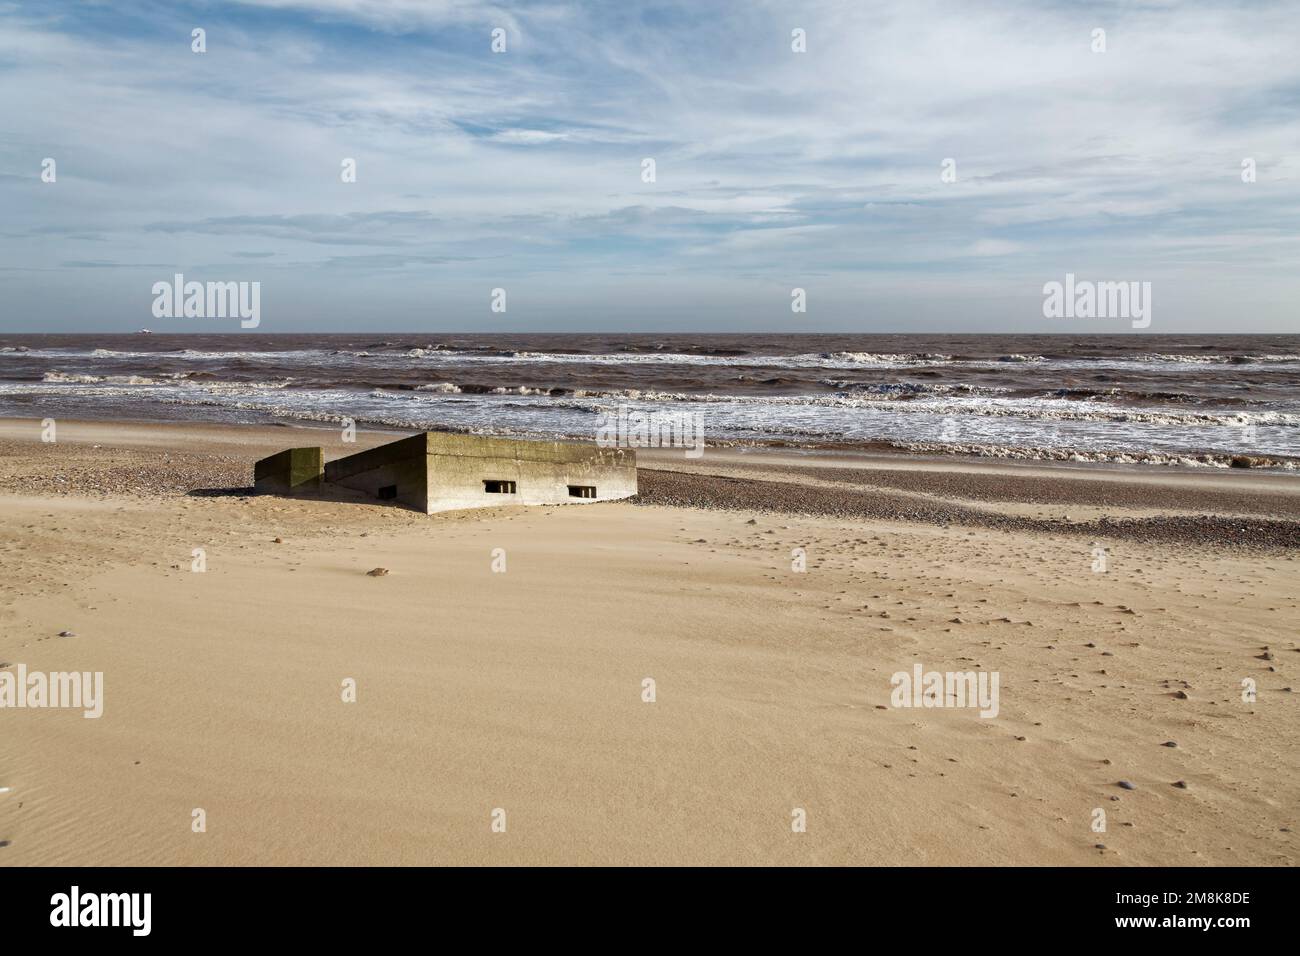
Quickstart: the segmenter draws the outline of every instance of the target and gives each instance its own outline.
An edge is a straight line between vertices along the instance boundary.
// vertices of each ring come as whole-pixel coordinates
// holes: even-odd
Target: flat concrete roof
[[[586,462],[604,457],[610,465],[619,462],[635,464],[635,450],[616,448],[603,448],[591,443],[526,440],[439,432],[425,432],[327,462],[327,478],[344,477],[384,466],[402,460],[429,455],[472,458],[488,458],[553,463]]]

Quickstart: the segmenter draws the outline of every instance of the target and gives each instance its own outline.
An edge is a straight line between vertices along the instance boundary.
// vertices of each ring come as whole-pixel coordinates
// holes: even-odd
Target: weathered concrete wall
[[[516,504],[586,503],[627,497],[637,493],[634,449],[605,449],[592,444],[523,441],[441,433],[423,433],[327,463],[323,469],[326,483],[396,502],[426,512]],[[484,482],[513,482],[513,493],[491,493]],[[570,486],[596,490],[571,494]]]
[[[323,450],[319,447],[304,447],[288,449],[258,461],[254,465],[255,488],[258,492],[277,494],[300,494],[315,493],[320,490],[324,464]]]
[[[387,489],[388,499],[421,511],[428,512],[427,487],[426,436],[422,433],[327,463],[324,469],[326,483],[360,491],[378,498],[382,489]]]
[[[489,506],[584,503],[629,497],[637,492],[635,449],[602,448],[593,444],[529,441],[438,433],[427,433],[428,480],[427,512]],[[484,481],[514,481],[515,493],[492,493],[485,490]],[[570,493],[570,486],[595,487],[594,498],[576,497]]]

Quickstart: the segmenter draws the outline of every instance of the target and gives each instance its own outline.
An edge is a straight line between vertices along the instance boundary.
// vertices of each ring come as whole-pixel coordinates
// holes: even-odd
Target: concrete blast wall
[[[319,446],[289,449],[256,462],[254,468],[255,489],[259,492],[278,494],[304,494],[315,493],[320,490],[324,464],[323,451]]]
[[[394,501],[428,513],[428,484],[426,442],[425,434],[421,434],[364,451],[327,463],[325,467],[325,478],[328,483],[360,491],[375,497]]]

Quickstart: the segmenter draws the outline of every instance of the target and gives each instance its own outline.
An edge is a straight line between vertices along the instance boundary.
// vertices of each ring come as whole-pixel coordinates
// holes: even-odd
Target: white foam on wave
[[[537,399],[543,405],[602,408],[614,402],[765,408],[779,418],[781,409],[816,408],[850,411],[883,411],[922,416],[1002,417],[1049,421],[1098,422],[1187,427],[1246,426],[1294,428],[1300,425],[1300,412],[1265,410],[1247,412],[1099,405],[1095,401],[1054,397],[1007,397],[995,391],[967,386],[882,386],[883,394],[867,389],[826,394],[774,395],[739,395],[675,392],[653,389],[575,390],[572,394],[551,398],[549,389],[529,386],[496,387],[489,396]],[[191,381],[182,373],[165,373],[161,376],[99,376],[49,371],[41,384],[48,390],[65,386],[68,395],[83,394],[88,386],[140,387],[142,398],[159,389],[172,388],[213,394],[285,391],[293,382],[292,378],[264,381]],[[387,402],[428,401],[462,394],[461,386],[441,381],[408,390],[373,389],[370,394]],[[297,405],[308,400],[321,389],[294,389],[283,401]],[[11,394],[20,393],[27,383],[6,384],[3,390]],[[358,391],[342,389],[341,394],[357,395]]]
[[[51,370],[44,373],[42,381],[46,383],[65,384],[97,384],[104,383],[141,386],[150,385],[173,384],[175,379],[170,377],[162,378],[157,378],[135,375],[96,375],[72,373]]]
[[[1132,357],[1131,361],[1146,363],[1209,364],[1300,363],[1300,355],[1295,354],[1208,354],[1149,353]]]
[[[53,370],[43,373],[42,384],[86,386],[90,385],[133,386],[157,388],[181,386],[218,393],[226,391],[282,389],[291,385],[293,380],[289,378],[273,381],[236,382],[232,381],[191,381],[186,377],[191,373],[163,373],[157,376],[121,375],[96,375],[77,373],[68,373]],[[85,390],[72,389],[66,392],[70,395],[75,395]]]
[[[590,439],[593,416],[625,403],[644,411],[660,408],[701,413],[709,432],[720,440],[841,441],[909,441],[945,444],[940,435],[954,425],[962,441],[983,448],[1020,447],[1038,444],[1079,449],[1121,449],[1129,453],[1186,449],[1300,456],[1300,413],[1276,410],[1246,413],[1209,408],[1127,407],[1066,398],[1022,397],[942,386],[899,392],[846,391],[834,394],[744,395],[697,394],[648,389],[582,390],[552,398],[543,387],[501,388],[487,394],[465,395],[454,382],[433,382],[413,389],[289,388],[290,379],[254,382],[192,381],[183,371],[170,377],[102,376],[51,371],[43,382],[0,383],[0,396],[27,402],[46,399],[78,402],[102,415],[152,402],[198,406],[308,421],[334,421],[344,417],[397,427],[480,429],[504,434],[525,432]]]
[[[520,385],[516,387],[496,387],[491,390],[492,394],[501,395],[544,396],[549,395],[549,389],[535,388]]]
[[[793,358],[802,359],[812,357],[839,362],[845,362],[853,364],[938,364],[951,362],[953,356],[935,353],[877,353],[854,351],[817,353],[816,356],[800,355]]]
[[[1055,398],[1006,398],[984,390],[955,388],[942,392],[943,386],[936,386],[934,393],[916,392],[920,397],[904,402],[889,397],[867,397],[860,394],[745,396],[630,389],[612,390],[575,390],[572,398],[660,403],[683,403],[782,406],[814,406],[948,416],[1022,417],[1048,420],[1139,423],[1166,425],[1228,426],[1239,427],[1250,425],[1300,426],[1300,414],[1274,411],[1216,413],[1207,411],[1101,406],[1084,400]]]
[[[992,458],[1049,461],[1094,462],[1117,464],[1143,464],[1187,467],[1191,468],[1206,467],[1225,469],[1233,467],[1234,454],[1182,454],[1178,453],[1086,450],[1067,447],[1053,448],[988,444],[965,444],[934,442],[892,442],[893,447],[920,453],[964,454]],[[1251,467],[1290,470],[1300,470],[1300,461],[1293,459],[1276,459],[1262,456],[1261,461]]]
[[[0,356],[13,359],[42,358],[161,362],[230,362],[340,366],[412,368],[428,363],[455,365],[566,364],[605,366],[660,366],[747,367],[800,369],[919,368],[945,365],[957,368],[995,368],[1000,365],[1037,365],[1064,370],[1147,370],[1163,367],[1227,368],[1241,364],[1277,365],[1300,364],[1300,355],[1281,353],[1251,355],[1148,353],[1120,357],[1088,356],[1049,358],[1039,355],[1014,353],[980,358],[958,359],[943,353],[884,353],[845,351],[794,354],[716,355],[663,352],[564,353],[521,350],[499,352],[431,346],[388,351],[324,349],[206,351],[195,349],[172,351],[124,350],[101,348],[91,350],[0,348]]]

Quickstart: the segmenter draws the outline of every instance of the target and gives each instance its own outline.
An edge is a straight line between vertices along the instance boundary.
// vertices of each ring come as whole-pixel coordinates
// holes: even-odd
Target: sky
[[[239,331],[238,320],[155,317],[153,284],[182,273],[187,281],[260,282],[260,332],[430,331],[1126,332],[1132,334],[1300,332],[1300,19],[1294,2],[764,1],[470,3],[468,0],[0,1],[0,331]],[[1093,282],[1151,282],[1151,324],[1139,333],[1122,317],[1045,318],[1043,286],[1068,274]],[[803,289],[806,312],[792,311],[792,289]]]

